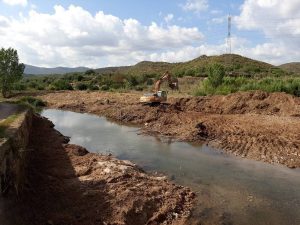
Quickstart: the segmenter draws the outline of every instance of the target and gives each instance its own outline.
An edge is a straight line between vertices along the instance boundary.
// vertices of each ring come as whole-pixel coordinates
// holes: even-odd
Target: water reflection
[[[55,128],[65,135],[71,137],[71,143],[81,145],[92,151],[102,153],[111,153],[122,159],[130,159],[147,170],[153,170],[165,173],[177,183],[191,187],[198,195],[200,200],[206,199],[200,202],[195,213],[196,217],[202,217],[204,211],[208,209],[223,212],[228,212],[232,217],[234,224],[300,224],[300,175],[299,170],[291,170],[282,166],[277,166],[249,160],[232,157],[215,151],[206,146],[195,146],[185,143],[162,140],[158,137],[153,137],[141,135],[137,135],[138,128],[113,123],[93,115],[75,113],[56,110],[46,110],[41,114],[54,122]]]

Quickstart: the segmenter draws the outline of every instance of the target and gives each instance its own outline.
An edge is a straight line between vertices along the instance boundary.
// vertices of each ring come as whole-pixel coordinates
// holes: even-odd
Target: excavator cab
[[[165,91],[159,91],[156,93],[147,93],[143,95],[140,99],[140,103],[159,103],[166,102],[167,100],[167,92]]]
[[[167,92],[165,91],[158,91],[157,95],[158,97],[167,99]]]

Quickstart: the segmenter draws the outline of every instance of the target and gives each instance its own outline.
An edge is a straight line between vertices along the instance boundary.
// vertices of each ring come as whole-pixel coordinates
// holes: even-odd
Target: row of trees
[[[12,89],[14,83],[22,78],[25,67],[25,65],[21,63],[19,63],[19,59],[17,51],[11,48],[6,49],[2,48],[1,47],[0,54],[0,88],[2,92],[3,97],[8,97],[9,94]]]

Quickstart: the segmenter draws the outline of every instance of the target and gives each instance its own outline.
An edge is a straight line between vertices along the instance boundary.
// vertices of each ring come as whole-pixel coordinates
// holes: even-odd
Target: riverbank
[[[7,224],[33,225],[47,224],[51,225],[55,224],[137,224],[184,224],[189,216],[195,196],[189,189],[174,184],[167,181],[166,177],[150,175],[131,162],[119,160],[110,155],[103,155],[90,153],[85,149],[79,146],[67,144],[68,139],[55,130],[52,123],[44,118],[38,116],[34,116],[27,150],[31,152],[28,161],[26,185],[22,194],[14,203],[11,201],[3,206],[5,221],[11,222]]]
[[[176,98],[170,98],[168,104],[152,107],[139,104],[138,100],[140,95],[136,93],[117,93],[95,92],[65,91],[67,92],[41,93],[36,96],[47,102],[49,107],[105,116],[117,121],[141,125],[143,132],[150,134],[159,134],[167,136],[171,136],[183,141],[203,142],[227,152],[238,156],[271,163],[279,163],[292,168],[300,167],[300,98],[282,93],[267,93],[259,91],[237,93],[226,96],[219,96]]]

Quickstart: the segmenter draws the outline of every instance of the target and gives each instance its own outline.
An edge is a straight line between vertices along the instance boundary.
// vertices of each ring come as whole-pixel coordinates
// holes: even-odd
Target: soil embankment
[[[184,224],[190,213],[194,197],[193,193],[187,188],[175,185],[167,181],[165,177],[152,176],[143,172],[139,167],[128,161],[118,160],[108,155],[91,154],[85,149],[75,145],[66,144],[68,139],[55,130],[51,122],[38,116],[34,116],[32,130],[27,151],[31,151],[27,171],[27,181],[24,192],[15,204],[11,203],[7,205],[5,210],[6,220],[11,222],[10,224],[28,225],[53,224],[71,224],[75,225],[84,224],[142,224]]]
[[[74,111],[79,112],[86,112],[104,116],[118,121],[132,123],[142,125],[143,131],[149,133],[165,135],[175,137],[180,140],[201,142],[202,141],[235,155],[272,163],[280,163],[292,168],[300,167],[300,98],[295,97],[284,93],[267,93],[259,91],[237,93],[226,96],[193,97],[187,98],[170,98],[168,104],[164,104],[157,106],[145,106],[138,103],[139,94],[133,94],[86,92],[73,91],[71,92],[63,92],[40,94],[39,97],[48,102],[49,107]]]

